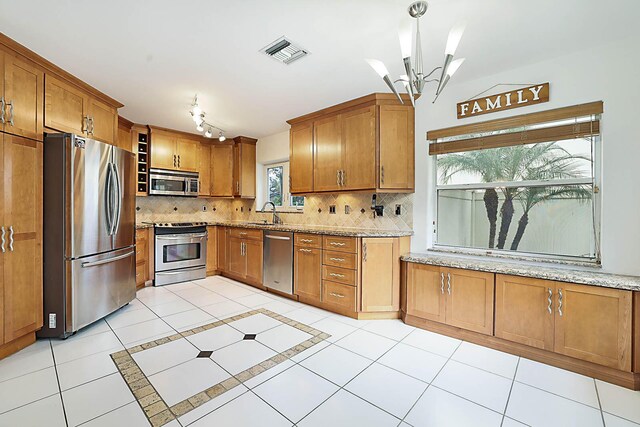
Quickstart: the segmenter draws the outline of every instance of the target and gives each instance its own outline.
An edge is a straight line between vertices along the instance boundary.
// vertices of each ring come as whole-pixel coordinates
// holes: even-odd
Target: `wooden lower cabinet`
[[[495,336],[515,342],[546,350],[553,351],[554,345],[554,310],[553,295],[555,291],[555,282],[545,280],[498,274],[496,280]]]
[[[260,235],[255,237],[251,236],[247,237],[238,237],[229,232],[226,248],[226,265],[225,272],[234,278],[253,285],[262,286],[263,254],[263,249],[262,234],[260,231]]]
[[[245,239],[245,246],[246,270],[245,279],[254,284],[261,285],[263,282],[263,242],[261,237],[260,240],[253,240]]]
[[[206,269],[206,274],[211,275],[215,274],[218,269],[218,240],[217,242],[218,227],[214,226],[207,226],[207,246]]]
[[[566,283],[556,282],[555,338],[554,345],[554,351],[558,353],[606,366],[626,371],[631,371],[632,321],[632,293],[629,291]]]
[[[135,234],[136,252],[136,285],[138,289],[144,287],[149,278],[149,229],[138,229]]]
[[[400,299],[400,277],[399,244],[399,238],[362,238],[361,288],[361,312],[399,311]]]
[[[299,296],[319,302],[321,301],[322,265],[322,250],[317,248],[301,247],[295,247],[294,254],[294,293]]]
[[[493,335],[494,291],[494,275],[490,273],[415,264],[409,264],[407,271],[406,294],[407,292],[406,312],[413,316],[488,335]]]
[[[228,258],[227,253],[228,253],[229,229],[226,227],[217,227],[217,270],[222,273],[226,272],[228,268],[228,264],[227,262]]]
[[[356,294],[357,292],[357,287],[328,281],[323,281],[322,286],[322,299],[323,303],[344,310],[348,313],[351,312],[355,312],[357,308],[356,304],[357,298]]]
[[[246,260],[244,257],[244,244],[243,239],[236,237],[229,237],[228,241],[227,262],[227,266],[226,271],[231,274],[240,277],[244,277],[246,274]]]

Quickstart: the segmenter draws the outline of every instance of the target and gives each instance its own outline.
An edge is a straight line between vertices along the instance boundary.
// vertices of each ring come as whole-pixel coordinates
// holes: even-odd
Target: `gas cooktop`
[[[183,227],[207,226],[207,222],[185,222],[183,223],[154,223],[155,228],[156,227],[166,228]]]

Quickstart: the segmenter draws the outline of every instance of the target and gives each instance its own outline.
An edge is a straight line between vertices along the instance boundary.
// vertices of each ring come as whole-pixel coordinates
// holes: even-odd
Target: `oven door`
[[[164,175],[162,174],[149,174],[150,185],[149,194],[154,195],[174,195],[183,196],[186,194],[187,186],[187,180],[185,177]]]
[[[155,271],[166,271],[207,265],[206,264],[207,232],[202,233],[190,233],[176,234],[156,235],[155,240]]]

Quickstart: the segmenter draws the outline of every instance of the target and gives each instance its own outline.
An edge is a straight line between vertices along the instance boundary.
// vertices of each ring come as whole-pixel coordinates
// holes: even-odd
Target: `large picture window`
[[[576,258],[595,261],[599,260],[599,151],[600,147],[599,116],[591,115],[581,117],[439,139],[436,150],[437,196],[436,247],[511,253],[521,253],[557,258]]]

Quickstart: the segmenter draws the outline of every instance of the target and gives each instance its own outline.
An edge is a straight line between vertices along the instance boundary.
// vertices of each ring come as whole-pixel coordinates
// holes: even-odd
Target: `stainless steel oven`
[[[206,278],[207,235],[206,226],[202,223],[165,223],[155,225],[155,285],[164,285],[192,280]]]
[[[199,190],[199,174],[195,172],[172,171],[159,169],[149,169],[149,195],[156,195],[183,196],[197,197]]]

